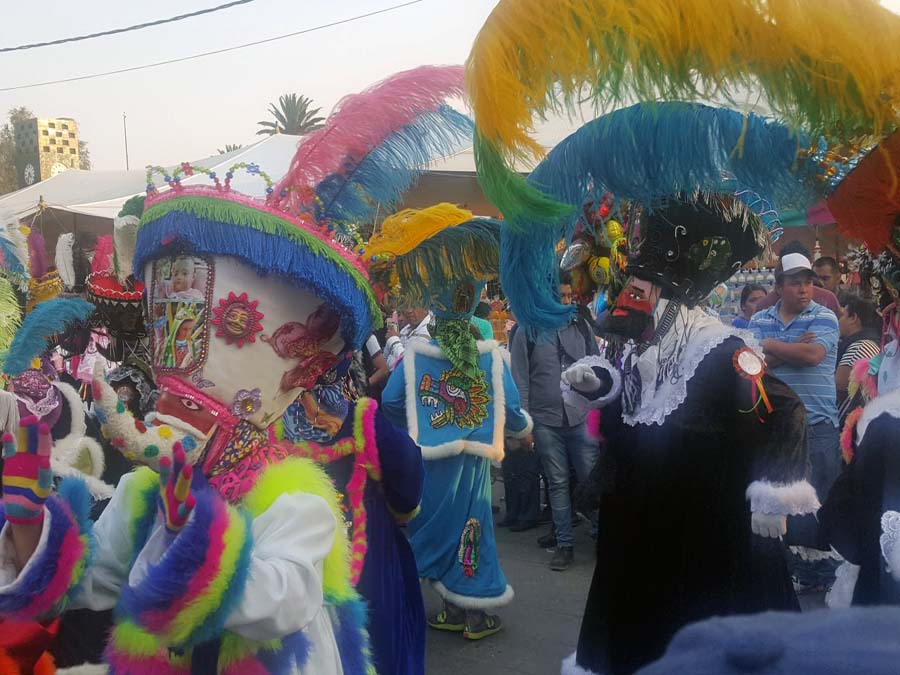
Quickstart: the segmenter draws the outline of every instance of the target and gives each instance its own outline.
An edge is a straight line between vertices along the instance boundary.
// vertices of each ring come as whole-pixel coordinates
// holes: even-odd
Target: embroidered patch
[[[240,348],[247,342],[256,342],[256,333],[262,332],[263,328],[260,322],[265,316],[257,310],[258,300],[249,300],[246,291],[238,295],[230,291],[227,298],[220,299],[218,307],[213,308],[214,318],[210,321],[216,328],[216,336],[224,338],[227,344],[235,344]]]
[[[436,409],[430,415],[430,423],[433,428],[438,429],[451,425],[468,429],[475,428],[481,425],[488,415],[487,407],[491,400],[487,392],[487,386],[483,380],[471,380],[456,368],[447,371],[443,371],[440,380],[436,380],[429,374],[424,374],[420,380],[418,393],[421,405]]]
[[[288,322],[279,327],[272,336],[261,334],[260,339],[270,345],[282,359],[300,359],[300,363],[282,376],[281,383],[282,392],[297,388],[311,389],[320,376],[341,361],[341,357],[325,348],[340,328],[340,316],[322,304],[309,316],[306,323],[298,322]]]
[[[458,561],[463,567],[464,576],[473,577],[478,568],[479,560],[481,533],[481,526],[479,521],[475,518],[468,519],[461,535],[458,553]]]

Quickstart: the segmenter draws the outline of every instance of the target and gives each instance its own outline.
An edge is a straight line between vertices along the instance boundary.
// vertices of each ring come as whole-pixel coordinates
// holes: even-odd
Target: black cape
[[[752,408],[751,382],[737,374],[731,359],[744,342],[732,336],[708,353],[687,384],[686,400],[659,425],[628,426],[622,419],[620,398],[602,410],[602,430],[605,441],[593,476],[599,480],[599,530],[596,566],[578,642],[577,665],[594,672],[613,675],[631,673],[661,656],[674,633],[686,624],[713,616],[774,610],[799,610],[785,562],[783,543],[753,535],[745,493],[750,482],[790,483],[806,479],[806,412],[796,395],[778,379],[765,375],[763,383],[774,411],[768,414],[761,403],[756,411],[740,412]]]

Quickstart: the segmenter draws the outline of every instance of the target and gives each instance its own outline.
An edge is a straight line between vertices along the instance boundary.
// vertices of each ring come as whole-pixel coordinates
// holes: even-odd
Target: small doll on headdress
[[[159,284],[158,294],[161,299],[192,300],[202,301],[204,297],[203,291],[195,287],[196,274],[194,258],[186,256],[179,256],[174,259],[171,265],[169,278]]]

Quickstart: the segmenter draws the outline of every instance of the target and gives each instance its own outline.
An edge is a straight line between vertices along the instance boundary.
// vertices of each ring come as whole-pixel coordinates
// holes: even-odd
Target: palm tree
[[[218,154],[225,154],[233,152],[239,150],[244,146],[241,144],[226,144],[224,149],[217,149]]]
[[[263,128],[258,131],[256,135],[273,135],[277,133],[282,133],[292,135],[300,135],[308,133],[321,127],[324,120],[322,116],[317,116],[321,108],[310,109],[312,100],[304,96],[291,93],[279,97],[278,106],[270,104],[269,111],[276,121],[261,121],[257,124]]]

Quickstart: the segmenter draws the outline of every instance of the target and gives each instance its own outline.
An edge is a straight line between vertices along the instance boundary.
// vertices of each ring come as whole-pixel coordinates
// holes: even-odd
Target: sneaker
[[[554,549],[557,545],[557,541],[555,533],[552,529],[551,531],[544,535],[540,537],[537,541],[537,545],[542,548],[547,549]]]
[[[502,627],[502,623],[499,616],[495,615],[490,615],[484,612],[468,612],[466,618],[466,623],[463,635],[464,638],[470,640],[479,640],[494,634],[500,631]]]
[[[574,557],[574,549],[570,546],[559,546],[556,550],[550,562],[550,569],[556,571],[565,571],[572,565]]]
[[[430,627],[439,630],[455,632],[462,632],[466,630],[466,611],[448,603],[445,603],[444,608],[436,614],[428,618],[427,622]]]
[[[513,525],[509,528],[510,532],[522,532],[530,530],[535,528],[539,525],[536,521],[520,521]]]

